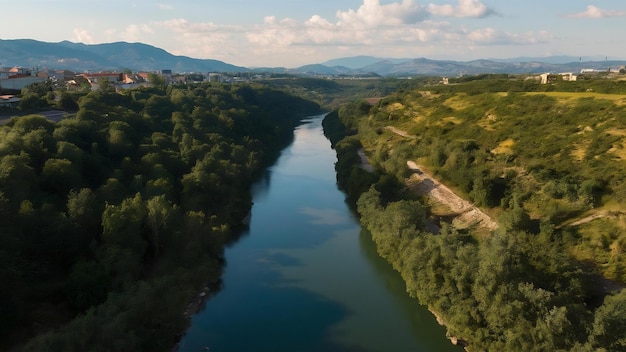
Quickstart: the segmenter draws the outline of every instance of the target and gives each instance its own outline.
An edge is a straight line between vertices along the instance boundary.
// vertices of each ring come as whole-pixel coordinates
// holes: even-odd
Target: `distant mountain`
[[[92,71],[130,69],[134,71],[151,71],[165,69],[170,69],[176,72],[239,72],[248,71],[248,69],[225,63],[217,60],[201,59],[172,55],[164,50],[146,44],[121,42],[90,45],[65,41],[58,43],[51,43],[25,39],[19,40],[0,40],[0,66],[45,67],[57,69],[67,69],[77,71]]]
[[[394,60],[384,59],[369,65],[355,69],[359,72],[374,72],[382,76],[438,75],[443,76],[454,76],[493,73],[524,74],[524,73],[535,74],[549,72],[578,72],[582,69],[607,70],[609,68],[617,68],[626,65],[626,60],[622,61],[593,61],[581,62],[577,61],[563,64],[558,64],[534,61],[522,62],[524,61],[512,61],[512,62],[488,60],[475,60],[466,62],[446,60],[434,60],[423,58],[419,58],[405,61],[394,62]]]
[[[293,70],[298,73],[304,73],[333,75],[337,75],[348,74],[354,73],[355,70],[344,66],[331,66],[320,64],[313,64],[311,65],[306,65]]]
[[[497,62],[519,63],[520,62],[538,62],[554,64],[565,64],[577,62],[606,61],[607,58],[603,56],[596,56],[592,57],[586,56],[578,57],[580,56],[568,56],[563,55],[559,56],[537,57],[520,57],[504,59],[489,59],[489,60]]]
[[[582,69],[605,70],[624,66],[626,61],[591,60],[584,57],[557,56],[540,58],[524,57],[509,59],[496,59],[467,61],[435,60],[424,58],[407,59],[399,58],[380,58],[369,56],[358,56],[334,59],[320,64],[313,64],[295,68],[274,67],[248,69],[211,59],[196,59],[184,56],[173,55],[162,49],[146,44],[121,42],[92,45],[64,41],[59,43],[51,43],[25,39],[20,40],[0,40],[0,66],[14,66],[65,69],[76,71],[94,71],[130,69],[134,71],[151,71],[165,69],[170,69],[175,72],[268,72],[278,74],[317,75],[400,76],[423,75],[450,76],[468,75],[488,73],[531,74],[550,72],[578,72]]]
[[[400,59],[388,58],[386,59],[369,56],[356,56],[352,57],[341,58],[335,59],[324,62],[322,65],[331,67],[338,66],[346,67],[352,69],[360,69],[364,67],[372,65],[382,61],[387,61],[393,64],[397,64],[409,61],[412,59]]]

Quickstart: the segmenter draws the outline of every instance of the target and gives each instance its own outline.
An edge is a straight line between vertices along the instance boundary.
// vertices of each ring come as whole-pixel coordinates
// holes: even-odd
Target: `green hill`
[[[468,341],[470,350],[544,351],[569,350],[622,350],[626,345],[626,309],[626,215],[626,110],[626,82],[611,80],[560,82],[550,85],[498,76],[481,76],[459,80],[451,84],[401,90],[383,99],[374,106],[359,102],[342,107],[334,117],[357,134],[337,142],[339,182],[355,200],[362,222],[371,232],[380,252],[405,278],[408,292],[437,313],[446,324],[450,335]],[[497,221],[498,230],[458,227],[448,206],[404,186],[411,174],[406,161],[413,162]],[[377,170],[376,177],[366,176],[355,153],[359,146],[363,148],[370,162]],[[439,234],[426,231],[426,220],[439,224]]]

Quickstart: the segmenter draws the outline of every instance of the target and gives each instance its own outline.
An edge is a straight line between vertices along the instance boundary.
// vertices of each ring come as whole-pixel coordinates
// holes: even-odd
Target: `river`
[[[277,162],[255,186],[248,233],[226,250],[222,289],[207,301],[204,309],[192,318],[191,325],[181,341],[179,351],[270,352],[292,351],[296,352],[435,351],[460,351],[445,338],[445,330],[426,309],[406,294],[401,277],[383,260],[379,258],[369,234],[362,229],[344,201],[344,194],[337,189],[334,167],[336,156],[323,134],[321,124],[323,116],[309,118],[295,130],[295,140],[281,155]]]

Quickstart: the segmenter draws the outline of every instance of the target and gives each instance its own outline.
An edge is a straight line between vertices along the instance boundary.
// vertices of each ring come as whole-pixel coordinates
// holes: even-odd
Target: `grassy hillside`
[[[428,91],[415,91],[399,96],[389,97],[371,111],[368,121],[372,129],[394,126],[418,138],[399,137],[388,130],[363,140],[369,154],[404,153],[403,158],[419,160],[447,183],[474,202],[489,209],[495,216],[512,208],[518,202],[535,221],[555,226],[555,235],[568,244],[568,250],[580,261],[593,261],[606,278],[626,283],[626,217],[623,211],[626,207],[626,183],[624,177],[626,170],[626,95],[614,94],[559,92],[505,93],[499,92],[470,95],[466,93],[435,94]]]
[[[469,341],[471,350],[620,350],[626,347],[625,323],[626,277],[626,183],[626,84],[618,81],[557,82],[553,85],[541,85],[535,82],[485,76],[453,84],[401,90],[368,107],[361,101],[339,109],[338,118],[347,129],[353,129],[356,134],[336,142],[340,183],[356,200],[362,223],[369,228],[380,252],[405,278],[408,292],[440,315],[452,335]],[[450,208],[415,193],[415,189],[433,189],[432,183],[401,189],[407,178],[420,174],[417,182],[430,182],[426,174],[432,176],[497,221],[498,229],[458,227],[451,221]],[[377,171],[368,192],[358,165],[344,162],[361,146]],[[426,232],[427,219],[440,225],[439,235]],[[407,161],[413,161],[421,171],[408,170]]]

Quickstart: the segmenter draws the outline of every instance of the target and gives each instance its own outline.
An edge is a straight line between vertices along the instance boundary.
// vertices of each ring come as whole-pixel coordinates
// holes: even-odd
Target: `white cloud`
[[[73,31],[74,36],[73,40],[80,43],[89,44],[93,44],[94,42],[93,37],[91,33],[84,29],[79,28],[75,28]]]
[[[597,19],[608,18],[621,17],[626,16],[626,11],[608,10],[601,9],[592,5],[588,5],[585,11],[578,13],[566,15],[565,17],[569,18],[580,19],[584,18],[591,19]]]
[[[365,27],[394,26],[406,24],[414,24],[424,19],[429,16],[423,7],[412,0],[402,0],[402,2],[397,2],[385,5],[381,5],[379,0],[364,0],[362,4],[356,11],[352,9],[345,11],[338,11],[336,15],[339,21],[338,25],[352,27]]]
[[[483,18],[495,14],[495,11],[488,7],[479,0],[459,0],[457,6],[453,6],[449,4],[442,5],[430,4],[428,6],[428,10],[432,15],[450,17],[457,17],[462,18],[466,17],[473,18]]]
[[[131,24],[126,27],[120,34],[121,39],[128,42],[134,42],[138,41],[146,34],[151,34],[155,32],[147,25],[143,25]]]
[[[166,21],[153,23],[153,27],[157,35],[164,40],[170,42],[171,47],[170,51],[177,55],[183,55],[200,58],[214,58],[231,61],[240,56],[247,51],[245,48],[239,48],[239,44],[247,42],[243,36],[245,32],[244,28],[236,26],[222,25],[218,25],[212,22],[204,22],[194,23],[181,18]]]
[[[414,0],[400,0],[384,5],[378,0],[364,0],[359,8],[337,12],[334,20],[315,15],[304,21],[289,18],[265,17],[262,22],[254,25],[227,25],[210,22],[191,22],[183,18],[176,18],[160,22],[154,22],[147,26],[130,26],[116,36],[132,41],[156,42],[147,38],[158,39],[161,46],[174,54],[202,58],[211,58],[245,66],[282,65],[296,65],[322,61],[329,58],[357,54],[395,56],[430,56],[437,54],[462,53],[466,50],[490,46],[520,45],[542,43],[550,39],[549,34],[538,32],[515,34],[491,28],[476,28],[468,29],[457,23],[462,20],[441,21],[434,19],[438,16],[464,18],[477,18],[496,13],[478,0],[460,0],[454,5],[421,5]]]
[[[315,15],[308,20],[303,24],[308,28],[315,28],[320,29],[333,30],[335,29],[335,25],[329,21],[317,15]]]
[[[268,46],[277,46],[279,47],[291,45],[301,40],[301,28],[296,21],[289,19],[284,19],[279,21],[273,16],[265,17],[264,25],[248,31],[245,36],[249,42],[255,45]]]
[[[189,23],[186,19],[180,18],[179,18],[161,22],[156,22],[156,25],[161,27],[166,28],[178,33],[183,33],[188,35],[192,35],[200,33],[205,33],[220,30],[226,28],[226,26],[219,26],[212,22],[198,23]]]
[[[491,28],[486,28],[477,30],[467,31],[463,36],[473,44],[478,45],[526,45],[544,43],[552,39],[552,35],[549,33],[544,31],[536,32],[528,32],[519,34],[501,31]]]
[[[331,225],[337,225],[346,224],[347,220],[339,211],[332,209],[318,209],[309,207],[305,207],[298,210],[298,213],[306,215],[314,219],[310,221],[312,224]]]

